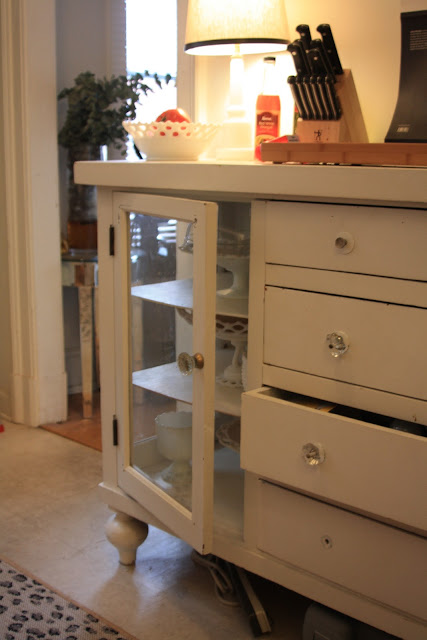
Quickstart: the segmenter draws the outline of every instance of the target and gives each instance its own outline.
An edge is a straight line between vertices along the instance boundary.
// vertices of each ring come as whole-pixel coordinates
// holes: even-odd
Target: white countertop
[[[245,163],[202,161],[196,162],[101,161],[97,162],[77,162],[75,168],[75,179],[77,183],[154,193],[160,192],[178,196],[190,196],[205,199],[209,198],[248,201],[255,198],[263,199],[327,201],[378,204],[395,204],[425,208],[427,203],[427,171],[425,167],[336,166],[326,165],[292,165],[250,162]]]

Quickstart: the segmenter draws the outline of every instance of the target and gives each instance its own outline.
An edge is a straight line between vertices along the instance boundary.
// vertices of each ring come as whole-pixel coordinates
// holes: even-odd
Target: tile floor
[[[117,551],[105,540],[104,525],[111,513],[98,497],[97,486],[101,478],[101,454],[97,451],[44,430],[6,423],[4,432],[0,433],[0,555],[36,575],[54,588],[87,607],[141,640],[177,639],[182,640],[243,640],[254,638],[242,609],[224,606],[215,598],[212,579],[206,569],[192,563],[191,550],[185,543],[153,528],[144,544],[139,548],[135,567],[123,567],[118,562]],[[269,582],[263,582],[259,593],[275,625],[270,640],[300,640],[303,615],[309,602]]]

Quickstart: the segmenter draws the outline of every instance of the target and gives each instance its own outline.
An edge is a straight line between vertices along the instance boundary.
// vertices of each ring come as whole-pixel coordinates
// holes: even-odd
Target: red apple
[[[175,109],[170,109],[165,111],[159,115],[156,119],[157,122],[164,122],[168,121],[175,122],[191,122],[191,120],[187,113],[181,108],[177,108]]]

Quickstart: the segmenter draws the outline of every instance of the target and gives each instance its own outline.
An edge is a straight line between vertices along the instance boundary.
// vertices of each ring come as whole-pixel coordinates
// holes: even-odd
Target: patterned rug
[[[0,559],[0,640],[137,640],[132,636],[126,634],[92,612],[58,594],[49,587],[33,577],[28,572],[24,572]]]

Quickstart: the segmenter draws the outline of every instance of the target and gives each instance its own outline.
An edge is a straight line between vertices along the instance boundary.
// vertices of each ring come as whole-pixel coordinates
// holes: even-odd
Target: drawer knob
[[[348,350],[349,346],[349,341],[348,337],[346,333],[342,331],[337,331],[331,333],[326,336],[326,340],[331,354],[334,358],[336,358],[344,354]]]
[[[335,245],[336,247],[341,249],[345,247],[348,243],[347,239],[341,236],[338,236],[335,241]]]
[[[344,231],[340,231],[335,239],[335,247],[338,253],[345,254],[351,253],[353,251],[355,243],[353,236],[348,232]]]
[[[325,454],[324,449],[322,445],[318,443],[306,443],[302,448],[302,454],[303,458],[307,465],[312,466],[316,466],[324,462],[325,458]]]
[[[199,352],[193,355],[183,352],[179,354],[177,361],[179,371],[184,375],[192,375],[194,368],[202,369],[204,365],[204,360],[203,356]]]

